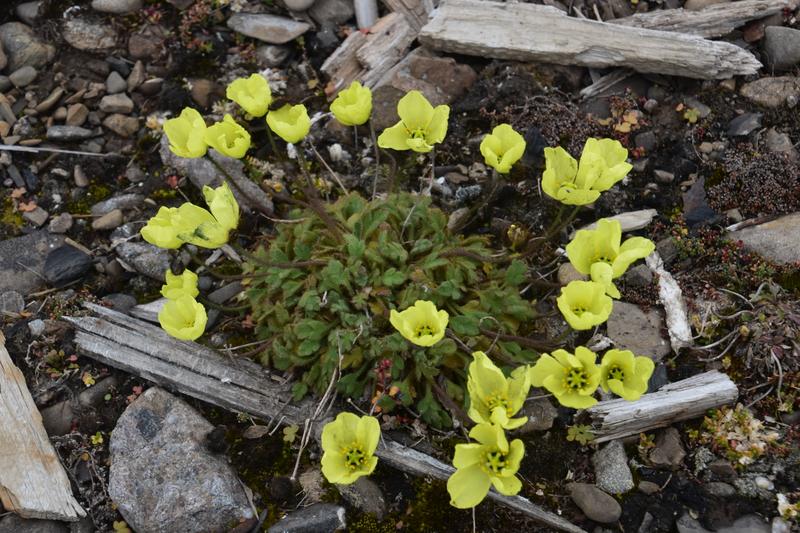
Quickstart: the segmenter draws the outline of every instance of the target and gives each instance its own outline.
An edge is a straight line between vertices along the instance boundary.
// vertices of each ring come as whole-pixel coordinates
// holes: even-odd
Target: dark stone
[[[732,137],[741,136],[746,136],[761,126],[762,113],[745,113],[733,119],[729,124],[727,132],[728,136]]]
[[[635,145],[639,148],[643,148],[646,152],[650,152],[654,150],[657,144],[657,139],[655,133],[651,131],[641,133],[637,134],[635,138]]]
[[[12,513],[0,520],[0,533],[69,533],[70,529],[65,523],[52,520],[48,520],[26,519]]]
[[[137,304],[136,298],[128,294],[114,293],[103,297],[102,302],[115,310],[126,314],[131,308]]]
[[[41,276],[43,266],[50,251],[61,245],[64,240],[63,236],[49,234],[45,231],[39,231],[27,235],[11,239],[0,241],[0,293],[12,290],[24,295],[38,288],[43,284]]]
[[[72,246],[64,245],[50,252],[45,262],[43,272],[45,278],[51,285],[60,286],[80,278],[88,271],[92,264],[92,258],[82,251]]]
[[[318,503],[291,513],[268,529],[268,533],[329,533],[346,528],[345,515],[345,509],[341,506],[325,503]]]

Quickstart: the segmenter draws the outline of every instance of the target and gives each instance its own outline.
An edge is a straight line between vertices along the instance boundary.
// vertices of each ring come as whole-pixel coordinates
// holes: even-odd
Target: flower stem
[[[368,121],[371,140],[375,154],[375,177],[373,183],[373,187],[372,196],[373,200],[376,194],[377,184],[379,176],[380,170],[380,151],[377,143],[374,126],[371,117]]]
[[[354,125],[353,127],[354,137],[354,145],[356,152],[358,149],[358,127]]]
[[[285,160],[285,155],[283,152],[279,152],[273,135],[271,129],[267,125],[266,130],[267,135],[273,154],[276,155],[280,160]]]
[[[433,184],[435,179],[435,148],[432,148],[430,153],[431,165],[430,178],[428,187],[426,191],[425,190],[425,195],[430,196],[432,191]]]
[[[305,178],[307,182],[309,187],[314,188],[313,182],[307,168],[307,161],[303,153],[302,149],[302,145],[296,145],[295,149],[297,156],[298,163],[301,172]]]
[[[254,199],[245,192],[230,175],[221,164],[208,154],[207,158],[217,169],[224,176],[224,180],[228,182],[242,197],[248,200],[248,204],[256,209],[265,215],[270,216],[274,214],[260,203],[260,202]]]
[[[318,160],[326,169],[332,177],[341,188],[346,195],[350,192],[348,190],[342,182],[339,176],[330,166],[324,159],[318,151],[310,141],[307,141],[309,146],[312,150]]]

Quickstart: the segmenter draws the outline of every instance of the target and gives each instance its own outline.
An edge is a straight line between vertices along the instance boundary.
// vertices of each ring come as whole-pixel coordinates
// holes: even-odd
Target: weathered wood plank
[[[43,426],[40,414],[27,387],[23,374],[13,363],[5,346],[5,338],[0,331],[0,501],[5,508],[28,518],[76,521],[86,513],[73,496],[69,480]]]
[[[434,14],[430,22],[423,27],[418,37],[419,41],[430,48],[447,52],[503,59],[574,65],[598,68],[619,66],[632,68],[638,71],[703,79],[720,79],[756,73],[761,65],[752,54],[730,43],[711,41],[692,35],[625,26],[569,17],[557,9],[540,5],[474,0],[446,0]]]
[[[706,38],[723,36],[750,21],[766,17],[787,9],[795,9],[797,5],[797,0],[742,0],[734,2],[715,4],[698,11],[687,11],[682,8],[661,10],[638,14],[623,18],[608,20],[609,23],[627,26],[690,34]]]
[[[250,361],[227,358],[212,350],[194,343],[175,340],[156,327],[137,319],[97,305],[86,305],[97,316],[69,317],[64,318],[76,328],[75,342],[82,354],[146,379],[209,403],[231,410],[247,413],[262,419],[283,418],[283,423],[303,425],[312,415],[315,406],[309,401],[292,403],[289,384],[276,381],[267,370]],[[377,452],[380,458],[397,469],[414,474],[446,479],[453,471],[452,467],[422,453],[384,438],[385,445]],[[581,529],[555,514],[547,511],[522,497],[507,497],[491,491],[489,497],[551,527],[572,533],[582,533]]]
[[[716,408],[734,402],[738,396],[738,389],[734,382],[725,374],[714,370],[666,385],[656,392],[643,395],[638,401],[630,402],[623,399],[617,399],[600,402],[585,410],[591,419],[595,442],[600,443],[640,433],[681,421],[703,416],[708,409]]]
[[[390,11],[400,13],[404,15],[416,33],[427,23],[430,14],[434,8],[432,0],[382,0]]]

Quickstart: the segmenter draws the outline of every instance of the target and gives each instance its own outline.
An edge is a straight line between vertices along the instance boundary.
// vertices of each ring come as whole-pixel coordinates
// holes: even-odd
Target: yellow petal
[[[453,460],[453,466],[458,469],[465,468],[478,463],[483,460],[484,445],[473,443],[468,443],[466,444],[457,444],[455,447],[455,452]]]
[[[190,296],[185,295],[175,300],[169,300],[162,308],[158,315],[159,322],[164,330],[173,337],[183,340],[195,340],[203,334],[207,321],[207,316],[204,307]]]
[[[269,111],[266,120],[270,129],[283,139],[286,143],[296,143],[303,139],[309,133],[311,124],[306,107],[302,104],[292,106],[287,104],[277,110]]]
[[[181,229],[177,224],[178,209],[165,207],[162,206],[156,215],[149,220],[147,224],[139,232],[147,242],[161,248],[170,249],[175,249],[180,247],[183,242],[177,237]]]
[[[550,354],[542,353],[537,362],[529,371],[529,375],[531,384],[536,387],[542,387],[545,379],[551,375],[559,375],[563,374],[563,366],[554,358]]]
[[[466,468],[456,470],[450,477],[447,482],[447,488],[451,498],[451,506],[461,509],[466,509],[474,507],[480,503],[485,497],[488,492],[491,482],[489,478],[478,465],[473,465]]]
[[[478,396],[477,401],[484,402],[487,397],[494,394],[506,394],[508,389],[508,385],[505,377],[501,370],[487,357],[485,353],[478,351],[473,353],[473,360],[468,367],[469,377],[469,382],[473,383]]]
[[[267,80],[259,74],[254,73],[248,78],[240,78],[233,81],[226,89],[226,97],[237,103],[249,114],[255,117],[261,117],[266,113],[272,100],[271,91]]]
[[[559,191],[563,183],[572,183],[576,176],[578,165],[574,158],[561,147],[551,148],[547,146],[544,150],[546,168],[542,177],[542,190],[551,197],[560,201],[564,201],[559,196]]]
[[[557,199],[566,205],[571,205],[578,206],[587,205],[595,202],[600,197],[600,192],[595,190],[571,188],[569,187],[563,187],[558,190]]]
[[[346,126],[352,126],[364,124],[369,118],[372,108],[372,95],[370,89],[361,85],[358,81],[353,81],[349,87],[338,94],[336,99],[331,103],[331,110],[338,121]]]
[[[608,295],[614,298],[620,298],[620,293],[612,281],[613,273],[611,265],[604,263],[593,263],[590,270],[591,277],[592,281],[600,284],[605,287],[605,290]]]
[[[165,274],[166,284],[162,286],[161,293],[165,298],[174,300],[186,295],[195,298],[199,293],[197,286],[198,276],[186,268],[180,275],[174,275],[169,268]]]
[[[235,229],[238,226],[240,213],[239,206],[227,182],[223,182],[222,186],[213,189],[207,186],[203,186],[203,193],[210,210],[214,217],[224,229],[229,230]]]
[[[521,481],[515,476],[502,477],[492,476],[491,479],[492,484],[497,491],[503,495],[512,496],[518,494],[522,486]]]
[[[191,108],[184,108],[179,116],[175,118],[167,120],[164,124],[163,129],[170,143],[170,150],[180,157],[191,158],[200,157],[206,154],[207,148],[204,138],[206,127],[203,117],[195,110]]]
[[[350,472],[345,463],[345,458],[341,453],[326,450],[321,460],[321,466],[322,472],[326,479],[331,483],[341,484],[346,480],[350,473]]]
[[[401,151],[410,149],[407,142],[410,137],[409,132],[402,121],[391,127],[384,130],[379,136],[377,141],[379,147]]]
[[[426,129],[425,138],[426,142],[430,145],[441,143],[447,135],[448,124],[450,108],[446,105],[438,105],[433,111],[432,117]]]
[[[427,153],[433,150],[433,146],[429,144],[424,138],[419,138],[409,137],[406,142],[408,148],[415,152],[422,153]]]
[[[228,157],[242,159],[249,148],[251,142],[249,133],[233,119],[232,115],[226,114],[221,122],[216,123],[207,129],[205,133],[205,139],[206,143],[220,153]]]
[[[371,416],[362,416],[359,421],[356,434],[358,442],[362,445],[365,453],[369,454],[373,454],[377,448],[381,434],[380,424],[376,418]]]
[[[427,99],[419,91],[411,90],[399,100],[397,108],[399,117],[407,129],[412,131],[417,130],[426,130],[434,117],[434,111],[433,107]]]
[[[507,467],[503,469],[503,474],[506,475],[512,474],[517,472],[520,466],[524,453],[524,443],[519,439],[514,439],[509,446],[509,452],[506,458]]]
[[[633,237],[626,240],[619,248],[619,253],[612,264],[615,278],[621,276],[633,262],[648,257],[655,249],[655,245],[651,240],[641,237]]]

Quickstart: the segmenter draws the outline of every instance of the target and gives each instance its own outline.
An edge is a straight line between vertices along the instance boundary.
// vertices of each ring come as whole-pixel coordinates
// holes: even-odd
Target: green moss
[[[173,199],[177,197],[178,193],[176,189],[167,188],[163,188],[154,190],[150,195],[153,200],[158,201],[163,201]]]
[[[72,214],[89,214],[92,205],[107,198],[111,195],[112,191],[111,187],[105,184],[100,184],[92,181],[87,189],[85,194],[80,198],[67,203],[67,210]]]
[[[8,233],[16,235],[24,224],[24,219],[19,211],[15,207],[13,201],[9,195],[2,199],[2,206],[0,206],[0,224],[8,227],[7,229]]]

